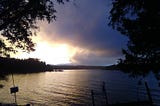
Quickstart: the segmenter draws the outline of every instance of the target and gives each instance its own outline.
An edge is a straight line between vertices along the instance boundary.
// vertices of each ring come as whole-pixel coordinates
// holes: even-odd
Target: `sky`
[[[40,29],[36,37],[32,38],[36,44],[35,51],[28,54],[26,53],[19,53],[14,56],[20,58],[38,58],[43,61],[44,61],[48,64],[65,64],[88,65],[109,65],[116,64],[118,59],[123,57],[121,50],[125,48],[128,40],[126,37],[110,27],[108,25],[109,12],[111,8],[111,1],[107,0],[75,0],[70,2],[65,2],[65,4],[55,4],[55,8],[57,11],[56,16],[57,16],[56,20],[49,24],[45,22],[39,22]]]

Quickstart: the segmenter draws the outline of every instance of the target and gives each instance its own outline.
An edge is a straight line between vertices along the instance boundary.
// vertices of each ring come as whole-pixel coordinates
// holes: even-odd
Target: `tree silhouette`
[[[36,30],[38,29],[37,22],[39,20],[45,21],[43,20],[45,20],[50,23],[54,19],[57,17],[55,15],[56,11],[54,8],[54,3],[56,2],[60,4],[62,3],[63,5],[64,1],[70,1],[68,0],[24,0],[0,0],[0,56],[9,56],[10,52],[16,52],[16,49],[14,48],[19,48],[27,52],[34,51],[34,47],[35,45],[33,42],[31,38],[31,36],[36,35]]]
[[[51,65],[47,65],[45,62],[41,61],[40,60],[35,58],[23,59],[18,59],[12,58],[0,57],[0,71],[1,69],[0,74],[0,78],[5,78],[3,77],[5,74],[16,73],[34,73],[38,72],[51,71],[53,69]]]
[[[109,19],[110,19],[109,25],[113,28],[117,30],[122,34],[128,36],[129,40],[128,44],[127,45],[128,49],[123,49],[122,51],[126,58],[122,61],[120,62],[128,65],[130,64],[135,65],[148,66],[148,65],[153,68],[158,66],[160,62],[160,36],[159,38],[160,32],[160,0],[113,0],[112,3],[112,8],[110,11],[110,15]]]

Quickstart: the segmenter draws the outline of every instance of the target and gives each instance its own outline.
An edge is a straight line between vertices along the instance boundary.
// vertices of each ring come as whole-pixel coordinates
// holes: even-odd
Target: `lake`
[[[102,70],[65,70],[62,72],[44,72],[40,73],[22,74],[14,74],[15,86],[16,84],[19,88],[19,92],[17,94],[17,103],[20,104],[25,104],[30,103],[31,105],[38,106],[92,106],[92,101],[91,90],[93,90],[95,95],[95,102],[100,106],[106,104],[104,103],[105,97],[104,99],[102,88],[103,82],[105,82],[105,86],[107,94],[108,101],[110,104],[113,103],[132,101],[135,101],[139,99],[144,100],[148,99],[146,95],[140,95],[139,90],[139,89],[143,88],[142,92],[145,93],[145,87],[140,87],[138,86],[143,86],[143,81],[147,81],[149,87],[155,89],[159,89],[158,82],[155,78],[153,73],[151,73],[145,78],[140,77],[132,78],[134,77],[129,77],[129,75],[117,70],[118,71]],[[10,74],[8,77],[8,81],[0,81],[1,84],[4,84],[4,88],[0,89],[0,103],[14,103],[14,96],[10,94],[10,88],[13,86],[12,77]],[[137,85],[140,79],[142,79],[142,84]]]

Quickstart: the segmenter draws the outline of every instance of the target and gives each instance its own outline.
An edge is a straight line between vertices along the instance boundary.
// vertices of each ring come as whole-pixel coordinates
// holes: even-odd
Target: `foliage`
[[[38,59],[31,58],[27,59],[20,59],[8,58],[0,57],[0,80],[6,80],[8,79],[7,75],[9,74],[18,73],[18,74],[25,73],[33,73],[42,72],[49,71],[53,70],[53,67],[50,65],[46,65],[46,63],[38,60]],[[0,84],[0,88],[3,88],[4,85]]]
[[[122,51],[125,56],[125,59],[120,62],[126,65],[134,65],[135,68],[137,66],[135,65],[146,66],[150,66],[150,68],[153,68],[159,66],[160,62],[160,36],[159,38],[160,32],[160,1],[158,0],[153,0],[155,1],[149,0],[113,0],[112,4],[113,6],[110,12],[110,21],[109,25],[120,32],[124,35],[128,36],[129,40],[127,47],[129,47],[127,49],[123,49]]]
[[[50,23],[54,19],[57,17],[55,16],[56,10],[54,9],[54,5],[56,2],[60,4],[62,3],[63,5],[64,1],[70,1],[68,0],[24,0],[0,0],[0,56],[9,56],[10,52],[16,53],[16,47],[28,52],[33,51],[34,51],[34,47],[35,45],[32,40],[31,37],[34,35],[36,35],[36,30],[38,29],[37,22],[39,20],[43,21],[45,20]]]
[[[30,73],[41,72],[48,71],[52,70],[52,66],[48,65],[45,64],[47,63],[38,60],[38,59],[31,58],[27,59],[22,59],[6,58],[0,57],[0,75],[1,75],[0,78],[4,78],[2,77],[1,76],[5,76],[5,74],[18,73]]]

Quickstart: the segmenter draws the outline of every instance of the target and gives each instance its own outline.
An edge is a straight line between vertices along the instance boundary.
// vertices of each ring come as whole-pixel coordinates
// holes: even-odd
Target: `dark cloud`
[[[86,51],[82,51],[78,52],[75,56],[74,54],[74,57],[71,59],[72,63],[76,64],[91,65],[103,65],[116,64],[116,60],[120,58],[120,55],[119,57],[117,56],[111,56],[101,55],[97,53],[93,50],[91,53],[91,50],[88,54]]]
[[[51,41],[56,42],[64,42],[71,45],[71,46],[76,47],[83,49],[83,53],[82,51],[80,51],[72,58],[74,62],[78,63],[89,64],[99,63],[101,64],[103,63],[110,64],[116,61],[117,57],[121,57],[122,56],[121,51],[121,49],[125,47],[127,40],[128,39],[121,35],[117,32],[108,27],[108,17],[110,6],[109,2],[107,2],[107,0],[74,0],[76,1],[70,3],[66,3],[65,5],[56,6],[58,12],[57,15],[57,21],[47,26],[43,29],[46,34],[47,38]]]

